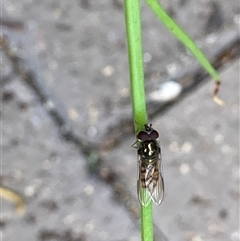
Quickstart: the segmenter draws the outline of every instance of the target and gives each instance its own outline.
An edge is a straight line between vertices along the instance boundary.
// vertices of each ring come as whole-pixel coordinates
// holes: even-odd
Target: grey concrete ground
[[[115,203],[111,197],[111,190],[103,184],[87,175],[86,170],[86,158],[75,148],[62,140],[58,133],[57,129],[36,100],[29,89],[16,79],[4,88],[4,93],[11,93],[12,98],[4,101],[3,110],[4,115],[3,124],[3,141],[2,182],[6,187],[10,187],[26,197],[27,203],[26,213],[20,218],[14,213],[13,208],[4,201],[2,206],[3,240],[22,240],[20,241],[33,240],[131,240],[138,233],[133,223],[129,218],[123,207]],[[23,109],[20,107],[23,103],[27,106]]]
[[[2,161],[1,186],[18,194],[25,201],[25,210],[22,216],[18,214],[9,200],[16,201],[2,192],[1,238],[5,241],[82,241],[88,240],[131,241],[140,240],[139,217],[139,206],[136,195],[137,163],[136,151],[131,146],[135,139],[127,121],[131,115],[131,109],[128,76],[127,49],[125,37],[123,6],[122,1],[41,1],[23,0],[25,1],[3,0],[2,33],[7,36],[7,44],[11,53],[2,45],[1,54],[2,58],[1,77]],[[239,49],[233,48],[238,58],[232,61],[232,51],[224,52],[227,44],[234,45],[229,39],[239,31],[239,1],[175,1],[160,1],[171,14],[198,43],[213,60],[220,59],[220,72],[223,83],[220,95],[226,103],[225,107],[217,106],[211,99],[213,82],[209,79],[163,113],[155,111],[151,121],[160,134],[165,182],[165,198],[161,207],[154,207],[154,215],[156,240],[183,241],[235,241],[239,240]],[[190,68],[193,73],[195,62],[188,52],[166,30],[151,13],[147,6],[143,2],[143,33],[144,55],[147,91],[148,94],[166,80],[176,78],[181,83],[189,79],[188,74],[181,80],[179,76]],[[215,47],[222,41],[223,43],[217,52]],[[218,53],[224,53],[223,57],[218,57]],[[88,168],[95,170],[95,175]],[[101,162],[93,163],[101,158]],[[150,108],[156,108],[156,103]]]

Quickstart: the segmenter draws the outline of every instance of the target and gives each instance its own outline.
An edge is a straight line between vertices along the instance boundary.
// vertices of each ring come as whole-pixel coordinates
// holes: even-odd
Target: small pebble
[[[235,23],[239,25],[240,25],[240,14],[236,14],[233,19],[234,20],[234,24]]]
[[[174,142],[171,142],[169,146],[169,150],[173,152],[178,152],[180,148],[179,143],[176,141],[172,141]]]
[[[192,238],[192,241],[203,241],[203,240],[200,236],[196,236]]]
[[[21,170],[17,169],[13,169],[12,172],[12,176],[17,179],[20,179],[23,175]]]
[[[221,134],[216,134],[214,138],[214,140],[215,144],[219,144],[223,142],[224,140],[224,136]]]
[[[91,185],[87,185],[84,189],[84,193],[88,196],[92,195],[94,191],[94,187]]]
[[[180,173],[184,175],[188,174],[190,170],[190,168],[188,164],[184,163],[182,163],[180,167]]]
[[[97,135],[97,131],[96,127],[92,126],[90,126],[87,130],[87,135],[92,138],[93,138]]]
[[[95,220],[91,220],[87,223],[86,224],[84,227],[84,232],[89,233],[90,233],[94,230],[96,221]]]
[[[169,102],[174,100],[179,96],[182,91],[182,86],[178,83],[174,81],[170,81],[166,82],[161,85],[160,86],[158,90],[151,92],[149,96],[151,100],[161,102]]]
[[[179,69],[181,67],[176,63],[173,63],[169,64],[166,68],[169,75],[175,74]]]
[[[68,112],[69,118],[74,121],[77,121],[79,118],[79,114],[77,110],[73,108],[70,108]]]
[[[26,186],[26,188],[24,190],[25,195],[29,197],[33,196],[35,192],[35,187],[31,185],[30,185]]]
[[[71,215],[66,215],[68,216],[64,217],[63,222],[65,225],[70,225],[76,220],[76,216],[75,218],[74,214],[69,214]]]
[[[149,63],[152,59],[152,55],[150,53],[146,52],[146,54],[145,52],[143,58],[145,63]]]
[[[193,147],[191,143],[189,142],[184,142],[181,148],[182,152],[187,153],[189,153],[192,149]]]
[[[115,71],[114,67],[110,65],[108,65],[104,67],[101,71],[102,74],[107,77],[111,76]]]
[[[213,33],[209,35],[206,39],[207,44],[212,44],[217,41],[218,37],[218,35],[214,33]]]
[[[130,94],[129,88],[122,88],[122,90],[121,88],[119,92],[121,96],[121,97],[125,98],[129,96]]]

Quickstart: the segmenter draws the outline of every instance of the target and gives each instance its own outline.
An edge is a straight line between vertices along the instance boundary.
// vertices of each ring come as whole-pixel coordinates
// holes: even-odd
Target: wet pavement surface
[[[137,170],[136,150],[130,147],[135,141],[131,116],[131,107],[123,6],[121,1],[102,1],[98,3],[91,1],[48,1],[44,3],[26,0],[20,1],[3,1],[2,32],[6,38],[1,41],[2,66],[1,71],[2,166],[1,179],[2,194],[1,237],[7,241],[83,241],[87,240],[132,241],[140,240],[139,215],[139,205],[136,192]],[[143,40],[147,98],[150,121],[160,134],[165,184],[165,197],[161,207],[154,207],[155,240],[184,241],[239,241],[239,235],[239,55],[239,2],[214,1],[163,1],[163,5],[181,25],[199,44],[219,69],[222,81],[220,96],[226,103],[225,107],[218,106],[210,99],[214,84],[204,73],[190,55],[151,13],[147,6],[143,3]],[[164,103],[151,99],[151,95],[160,85],[169,80],[175,80],[182,86],[183,92],[174,102]]]

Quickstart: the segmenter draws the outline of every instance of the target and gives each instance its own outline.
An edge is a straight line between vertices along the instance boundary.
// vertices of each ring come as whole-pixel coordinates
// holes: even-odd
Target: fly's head
[[[142,143],[146,141],[157,141],[159,137],[159,135],[157,131],[152,128],[152,125],[149,126],[147,125],[146,124],[144,130],[140,131],[137,135],[137,141],[140,143]]]
[[[157,156],[159,152],[159,147],[157,141],[159,137],[159,135],[157,131],[152,128],[152,126],[145,125],[145,129],[141,131],[137,134],[137,140],[139,144],[139,151],[142,157],[146,159],[151,159]]]

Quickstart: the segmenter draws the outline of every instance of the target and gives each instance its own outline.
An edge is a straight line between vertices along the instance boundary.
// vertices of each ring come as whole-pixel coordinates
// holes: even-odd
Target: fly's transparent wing
[[[137,190],[139,202],[140,202],[142,206],[146,206],[150,203],[151,199],[151,196],[147,188],[146,187],[146,170],[147,172],[146,168],[147,168],[146,164],[144,164],[144,159],[143,161],[141,155],[138,155],[139,159],[138,164],[139,162],[138,171],[138,175]]]
[[[137,185],[138,196],[139,202],[140,202],[142,206],[148,206],[148,204],[149,204],[151,200],[151,196],[147,188],[144,188],[142,184],[141,180],[138,180]]]
[[[137,184],[138,192],[138,197],[140,202],[143,206],[147,206],[150,202],[151,200],[157,205],[158,205],[162,202],[164,194],[164,184],[162,176],[162,172],[160,154],[159,152],[159,156],[157,156],[156,160],[151,160],[151,164],[143,162],[145,161],[141,159],[141,155],[139,158],[139,179]]]
[[[157,179],[156,185],[152,191],[151,192],[151,196],[152,200],[156,205],[160,205],[161,201],[162,202],[164,195],[164,184],[163,179],[161,173],[162,172],[159,172],[158,181]]]
[[[151,172],[151,173],[148,174],[152,177],[151,183],[149,183],[148,187],[152,200],[156,205],[160,205],[161,201],[162,202],[164,195],[164,183],[162,175],[161,156],[159,152],[159,156],[157,161],[156,159],[156,162],[154,162]]]

